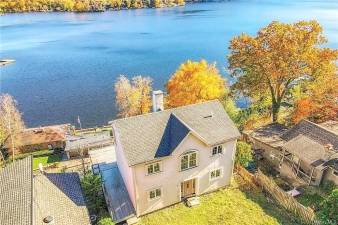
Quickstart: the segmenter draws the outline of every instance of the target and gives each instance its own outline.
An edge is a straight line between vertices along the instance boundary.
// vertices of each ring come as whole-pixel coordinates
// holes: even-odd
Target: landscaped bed
[[[200,200],[201,204],[193,208],[188,208],[182,203],[173,206],[163,210],[158,211],[143,217],[139,223],[141,225],[165,225],[169,224],[182,225],[255,225],[302,225],[298,220],[289,213],[284,210],[275,203],[270,200],[259,190],[248,189],[244,191],[238,184],[239,182],[235,182],[230,188],[223,189],[219,191],[202,196]]]

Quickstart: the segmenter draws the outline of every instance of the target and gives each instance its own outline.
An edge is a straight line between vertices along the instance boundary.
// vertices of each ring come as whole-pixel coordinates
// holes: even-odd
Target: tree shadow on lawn
[[[243,192],[247,198],[248,199],[254,202],[260,206],[264,211],[265,213],[274,218],[278,221],[279,224],[284,225],[306,225],[306,224],[299,220],[298,217],[287,211],[269,196],[263,192],[262,191],[259,187],[255,186],[252,184],[248,184],[244,185],[240,185],[238,186],[239,190]]]

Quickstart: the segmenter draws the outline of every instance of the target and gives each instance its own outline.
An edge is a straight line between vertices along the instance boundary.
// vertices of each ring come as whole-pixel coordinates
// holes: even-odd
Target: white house
[[[207,102],[161,111],[155,109],[153,113],[116,120],[112,123],[116,146],[117,165],[121,174],[137,216],[143,215],[179,202],[190,196],[196,196],[216,190],[230,184],[234,163],[236,140],[241,135],[225,111],[221,103],[217,100]]]

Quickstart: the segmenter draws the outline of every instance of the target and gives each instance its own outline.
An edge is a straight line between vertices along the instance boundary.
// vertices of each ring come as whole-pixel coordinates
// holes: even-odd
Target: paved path
[[[98,168],[101,174],[104,186],[104,191],[106,200],[110,213],[113,217],[114,221],[119,222],[123,221],[134,216],[135,212],[134,208],[129,197],[129,195],[118,168],[116,162],[116,157],[115,150],[114,146],[109,146],[104,148],[92,151],[89,152],[94,168]]]

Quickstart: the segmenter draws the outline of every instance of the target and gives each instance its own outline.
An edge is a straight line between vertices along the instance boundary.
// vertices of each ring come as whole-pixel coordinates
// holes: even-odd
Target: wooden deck
[[[106,199],[109,211],[112,216],[115,222],[119,222],[124,221],[135,216],[135,211],[122,177],[116,164],[112,166],[109,170],[106,165],[104,170],[101,170],[101,174],[103,179]]]

